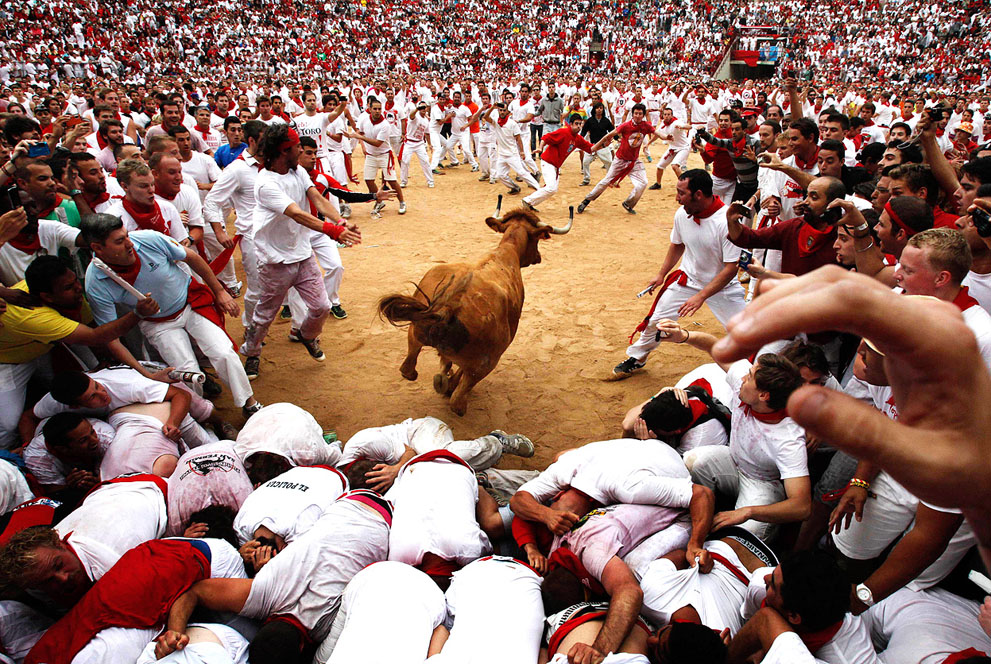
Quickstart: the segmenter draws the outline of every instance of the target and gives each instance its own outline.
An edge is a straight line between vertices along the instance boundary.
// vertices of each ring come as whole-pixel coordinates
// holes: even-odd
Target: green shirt
[[[80,224],[81,218],[75,202],[68,198],[63,197],[59,205],[47,216],[42,219],[62,222],[74,228],[78,228]]]

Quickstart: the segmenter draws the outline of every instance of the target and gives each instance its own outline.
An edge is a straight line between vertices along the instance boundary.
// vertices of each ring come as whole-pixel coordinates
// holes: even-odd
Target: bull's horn
[[[497,219],[501,219],[500,215],[503,196],[502,194],[499,194],[497,200],[497,205],[493,216]]]
[[[560,234],[558,235],[566,234],[571,230],[574,220],[574,207],[569,205],[569,221],[564,227],[556,227],[538,221],[538,227],[547,228],[553,234]]]

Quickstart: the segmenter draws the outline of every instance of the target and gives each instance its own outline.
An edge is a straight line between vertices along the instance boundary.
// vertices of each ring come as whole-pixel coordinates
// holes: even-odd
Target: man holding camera
[[[795,206],[795,212],[801,215],[758,230],[748,228],[739,222],[745,211],[735,203],[726,214],[729,239],[737,246],[748,249],[761,248],[782,250],[781,273],[801,275],[837,261],[833,245],[836,239],[836,224],[843,212],[836,209],[827,211],[830,202],[846,197],[846,189],[841,180],[833,177],[817,177],[808,185],[807,196]]]

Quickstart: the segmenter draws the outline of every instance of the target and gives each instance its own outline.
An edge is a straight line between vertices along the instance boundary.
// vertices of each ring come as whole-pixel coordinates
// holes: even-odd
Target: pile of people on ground
[[[0,582],[0,660],[34,664],[68,662],[528,662],[636,664],[668,662],[991,662],[991,582],[980,554],[991,541],[987,419],[983,404],[991,394],[991,155],[987,96],[964,86],[888,90],[875,84],[807,85],[790,75],[772,85],[668,80],[663,84],[540,78],[438,79],[388,76],[359,84],[124,85],[113,81],[64,89],[20,83],[1,116],[5,150],[0,172]],[[580,213],[629,175],[634,187],[622,205],[631,214],[644,193],[667,197],[662,175],[671,166],[677,204],[667,255],[646,286],[656,296],[611,379],[642,373],[660,343],[689,345],[713,358],[674,383],[634,397],[612,440],[574,442],[545,469],[513,472],[496,467],[504,453],[530,458],[542,441],[494,429],[459,441],[445,422],[427,417],[363,429],[341,445],[307,412],[288,402],[262,406],[252,393],[269,327],[278,315],[293,319],[289,337],[316,362],[325,360],[318,338],[329,316],[343,318],[341,249],[362,242],[351,205],[370,202],[373,219],[394,199],[406,214],[409,154],[417,154],[428,188],[464,159],[479,172],[479,188],[500,181],[532,209],[553,196],[571,151],[580,151],[583,185],[594,159],[609,170],[578,206]],[[727,331],[720,339],[685,321],[706,304]],[[239,431],[211,402],[226,387],[244,419]],[[649,190],[645,163],[656,140],[666,144]],[[241,314],[243,300],[245,337],[231,340],[224,318]],[[363,154],[364,191],[355,191],[354,148]],[[708,168],[687,168],[693,150]]]

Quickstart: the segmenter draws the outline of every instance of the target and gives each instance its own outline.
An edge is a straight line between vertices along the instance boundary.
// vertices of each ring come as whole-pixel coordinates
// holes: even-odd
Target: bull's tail
[[[453,275],[443,284],[436,289],[432,298],[417,285],[416,290],[426,302],[413,297],[400,294],[385,295],[379,302],[378,307],[379,315],[395,326],[401,327],[411,323],[415,326],[419,336],[426,345],[437,348],[457,352],[469,342],[469,330],[456,318],[460,299],[471,280],[471,275],[467,274],[455,283]]]

